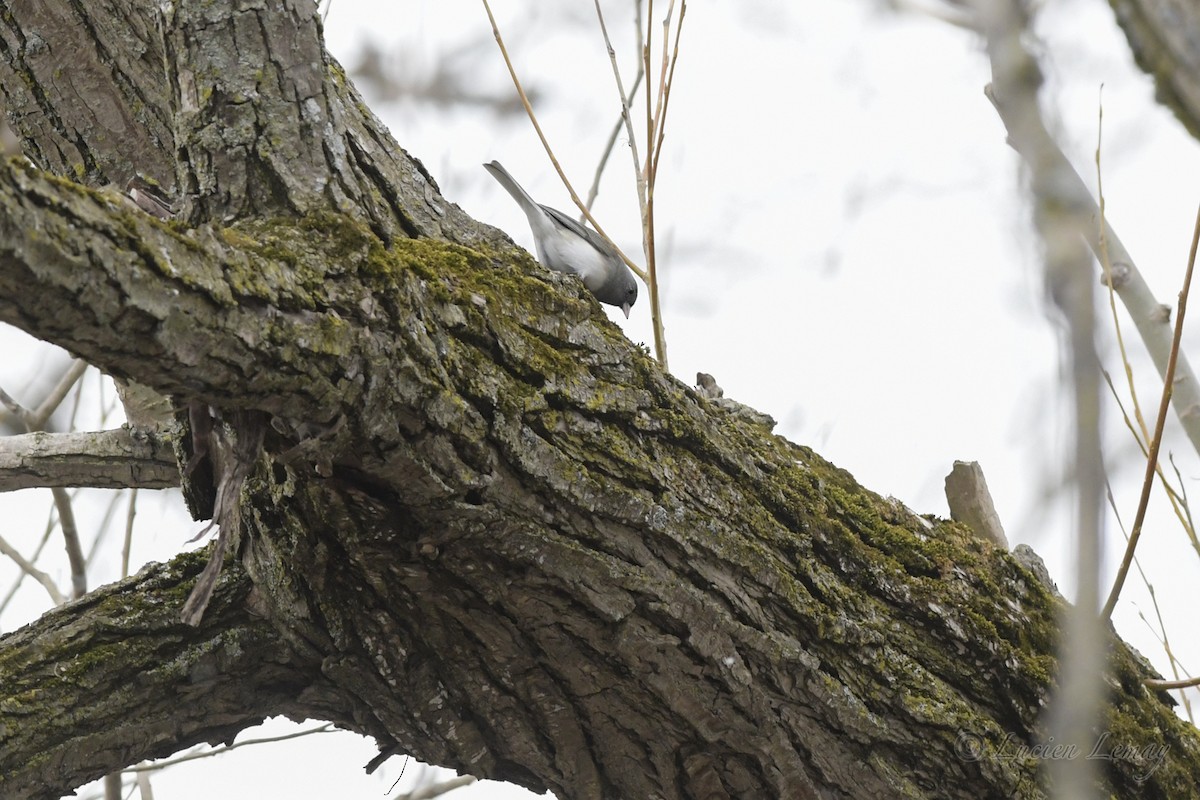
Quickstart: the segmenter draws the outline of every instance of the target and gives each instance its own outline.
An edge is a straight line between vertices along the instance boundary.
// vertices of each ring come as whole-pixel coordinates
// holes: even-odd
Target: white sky
[[[1057,485],[1069,432],[1056,333],[1043,308],[1037,251],[1027,224],[1016,159],[982,90],[988,79],[987,62],[970,34],[928,18],[890,16],[860,2],[728,0],[689,5],[656,201],[665,284],[665,317],[672,372],[690,384],[698,370],[712,373],[730,396],[775,416],[780,434],[813,447],[876,492],[895,496],[920,513],[947,514],[941,483],[955,459],[981,461],[1011,543],[1029,543],[1040,553],[1068,597],[1073,586],[1070,521]],[[1107,214],[1162,301],[1173,302],[1181,281],[1196,207],[1197,147],[1171,115],[1154,104],[1152,83],[1136,70],[1106,2],[1069,0],[1049,5],[1041,21],[1050,93],[1070,155],[1094,186],[1098,89],[1103,83]],[[582,193],[617,112],[610,69],[589,3],[549,4],[495,0],[494,10],[525,83],[543,91],[538,115],[562,162]],[[571,209],[526,120],[471,108],[440,109],[414,100],[381,105],[368,99],[405,149],[425,162],[449,199],[533,249],[525,217],[479,165],[498,157],[539,202]],[[383,797],[400,770],[399,757],[370,779],[360,769],[375,753],[370,743],[347,733],[234,752],[155,776],[156,797]],[[481,3],[465,0],[378,3],[336,0],[327,24],[329,49],[349,68],[365,37],[394,55],[401,70],[419,75],[435,68],[448,52],[468,47],[477,91],[510,91]],[[1158,593],[1175,651],[1188,665],[1200,665],[1200,647],[1187,624],[1199,562],[1156,491],[1140,555]],[[195,530],[174,494],[141,497],[136,558],[166,560]],[[628,151],[619,144],[595,213],[629,254],[641,250]],[[1142,467],[1111,403],[1107,451],[1116,501],[1127,524],[1134,514]],[[0,496],[4,536],[28,553],[43,530],[49,497],[42,492]],[[1133,577],[1115,616],[1119,632],[1165,671],[1163,651],[1137,614],[1153,618],[1143,586]],[[18,395],[49,358],[22,336],[3,328],[0,385]],[[605,2],[610,28],[628,71],[631,2]],[[6,631],[44,610],[47,597],[30,585],[0,620]],[[1158,382],[1131,338],[1140,395],[1150,414],[1157,405]],[[1189,492],[1200,469],[1184,438],[1171,429],[1165,448],[1176,454]],[[633,341],[652,342],[646,293],[628,322],[615,316]],[[451,794],[464,800],[529,796],[490,783]],[[97,583],[116,577],[116,536],[102,545]],[[45,564],[64,585],[69,581],[56,539]],[[96,519],[108,496],[91,492],[76,514]],[[1112,527],[1107,570],[1119,559],[1119,531]],[[1109,334],[1104,345],[1108,370],[1121,375]],[[10,585],[13,569],[0,563],[0,588]],[[1196,335],[1188,333],[1184,352],[1195,352]],[[401,788],[419,771],[410,763]],[[83,409],[96,422],[94,398]]]

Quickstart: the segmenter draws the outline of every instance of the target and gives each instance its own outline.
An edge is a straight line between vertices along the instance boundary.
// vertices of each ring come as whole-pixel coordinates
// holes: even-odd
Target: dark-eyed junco
[[[582,279],[584,284],[600,302],[620,307],[627,318],[637,298],[638,290],[634,275],[609,243],[599,235],[558,210],[536,203],[497,161],[483,165],[518,203],[527,216],[534,237],[538,258],[543,265],[556,271],[578,274]]]

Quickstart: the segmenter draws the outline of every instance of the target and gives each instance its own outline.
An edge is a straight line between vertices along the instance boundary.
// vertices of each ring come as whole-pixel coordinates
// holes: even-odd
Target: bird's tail
[[[512,177],[497,160],[483,165],[489,172],[514,199],[528,215],[542,213],[538,205]]]

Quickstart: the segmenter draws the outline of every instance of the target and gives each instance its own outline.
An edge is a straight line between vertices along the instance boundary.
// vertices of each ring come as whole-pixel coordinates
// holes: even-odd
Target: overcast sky
[[[691,384],[698,370],[712,373],[730,396],[775,416],[780,434],[816,449],[877,493],[894,496],[920,513],[947,514],[941,484],[954,459],[981,461],[1011,543],[1033,545],[1069,597],[1072,589],[1071,526],[1059,486],[1069,430],[1056,323],[1044,306],[1037,247],[1029,228],[1017,160],[983,91],[989,68],[972,35],[931,18],[883,13],[871,2],[727,0],[689,5],[656,198],[671,372]],[[1038,25],[1049,82],[1045,102],[1076,165],[1094,186],[1098,104],[1104,84],[1104,182],[1108,215],[1161,301],[1173,302],[1182,278],[1197,202],[1198,148],[1169,113],[1154,105],[1151,81],[1136,70],[1107,4],[1099,0],[1052,2]],[[498,158],[538,201],[570,211],[570,203],[524,116],[500,114],[485,104],[440,104],[422,99],[381,100],[373,84],[359,84],[403,148],[423,161],[449,199],[533,249],[524,215],[479,165]],[[540,121],[577,188],[586,189],[618,109],[610,69],[590,3],[496,2],[495,11],[522,79],[538,91]],[[507,96],[512,88],[478,1],[364,2],[336,0],[326,23],[329,48],[350,69],[368,41],[387,54],[384,63],[416,85],[442,67],[478,96]],[[360,769],[375,753],[368,741],[342,734],[246,750],[155,776],[158,798],[261,796],[379,798],[400,772],[399,757],[370,779]],[[1200,664],[1200,644],[1189,632],[1199,561],[1156,494],[1140,559],[1156,588],[1176,651],[1187,664]],[[136,559],[167,559],[195,532],[175,493],[142,494]],[[621,136],[595,214],[628,253],[641,251],[629,153]],[[1142,467],[1111,403],[1106,446],[1116,501],[1125,521],[1133,517]],[[24,336],[1,329],[0,387],[19,393],[54,359]],[[0,496],[6,537],[31,551],[45,524],[49,498],[42,492]],[[1143,585],[1131,578],[1115,617],[1119,632],[1165,671],[1162,648],[1137,615],[1152,615]],[[631,2],[603,2],[628,81],[632,69]],[[46,595],[29,586],[0,620],[7,631],[45,609]],[[1165,448],[1176,454],[1189,492],[1200,469],[1183,436],[1170,428]],[[614,316],[632,340],[652,343],[646,293],[629,320]],[[1139,392],[1151,415],[1161,389],[1134,341]],[[116,577],[117,537],[101,545],[96,583]],[[454,793],[465,800],[529,796],[490,784]],[[100,401],[90,387],[81,418],[98,427]],[[1110,520],[1108,573],[1119,557],[1120,533]],[[80,500],[96,519],[109,500],[97,492]],[[1105,364],[1118,378],[1122,372],[1106,333]],[[45,565],[66,584],[65,567],[49,558]],[[14,569],[0,563],[0,588],[9,585]],[[419,768],[410,763],[401,786],[411,783]]]

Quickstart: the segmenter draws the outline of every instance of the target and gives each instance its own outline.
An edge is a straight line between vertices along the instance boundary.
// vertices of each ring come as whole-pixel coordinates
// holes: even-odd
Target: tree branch
[[[255,714],[303,711],[375,737],[381,748],[568,798],[620,797],[1045,796],[1032,760],[1006,757],[1005,741],[1037,742],[1055,663],[1057,600],[1024,566],[955,524],[929,521],[866,491],[822,458],[694,394],[627,340],[574,279],[451,244],[402,238],[411,233],[478,242],[480,227],[463,219],[409,160],[387,153],[395,169],[366,169],[362,140],[338,127],[357,113],[377,153],[389,143],[332,66],[294,110],[331,123],[309,129],[333,155],[309,179],[347,182],[325,194],[328,208],[185,231],[21,166],[0,170],[0,317],[178,401],[202,402],[216,430],[237,440],[242,416],[269,422],[259,455],[247,467],[221,587],[249,581],[256,614],[269,621],[264,647],[244,645],[246,680],[222,663],[161,676],[156,691],[188,692],[197,676],[233,672],[229,692],[255,683],[263,651],[284,659],[284,691],[246,698],[220,696],[209,683],[184,712],[221,732],[171,735],[155,717],[107,718],[82,680],[46,690],[44,704],[80,710],[55,740],[96,745],[87,769],[67,769],[61,783],[107,772],[205,736],[229,734]],[[1161,742],[1167,752],[1152,772],[1134,758],[1114,758],[1102,778],[1116,796],[1168,796],[1172,787],[1200,785],[1200,740],[1143,683],[1147,670],[1114,641],[1107,673],[1114,690],[1109,742],[1129,748]],[[177,643],[193,641],[173,623],[200,563],[194,558],[172,589],[147,587]],[[116,631],[81,650],[144,667],[138,631],[111,624]],[[200,626],[216,648],[245,629],[219,590]],[[261,18],[272,59],[292,33],[315,34],[292,18],[300,3]],[[244,85],[247,73],[212,50],[203,57],[251,105],[278,84]],[[14,669],[27,682],[93,660],[61,653],[55,662],[20,662]],[[98,729],[122,725],[151,732],[138,747],[97,745]],[[40,730],[21,725],[18,757],[45,764]],[[45,784],[27,771],[3,786],[5,796],[37,794]],[[319,683],[303,694],[291,664],[319,665]],[[366,212],[341,206],[361,178]],[[197,180],[193,208],[208,208],[214,196]],[[202,4],[220,26],[230,5]],[[215,185],[238,186],[230,172]]]
[[[147,488],[158,489],[179,487],[179,472],[170,441],[154,433],[141,433],[133,437],[127,428],[99,432],[57,434],[37,433],[0,438],[0,492],[41,487]]]
[[[1076,231],[1086,242],[1100,264],[1110,263],[1113,288],[1129,313],[1161,377],[1165,375],[1171,356],[1173,336],[1169,310],[1155,298],[1133,259],[1108,221],[1103,219],[1098,205],[1076,170],[1054,140],[1040,123],[1028,124],[1018,118],[1018,111],[1009,103],[989,91],[989,96],[1008,132],[1008,141],[1029,164],[1037,158],[1045,161],[1045,169],[1059,178],[1056,190],[1080,218],[1089,221]],[[1195,450],[1200,453],[1200,385],[1189,361],[1180,354],[1178,358],[1171,404]]]
[[[269,625],[249,612],[251,584],[238,568],[227,569],[202,626],[193,629],[178,622],[181,586],[193,580],[204,564],[203,554],[187,554],[166,565],[149,565],[133,578],[95,590],[83,599],[49,611],[38,621],[0,639],[0,797],[56,798],[87,782],[134,761],[167,755],[193,743],[229,741],[237,732],[279,712],[299,718],[315,710],[299,700],[316,675],[292,660]]]
[[[5,540],[3,536],[0,536],[0,553],[12,560],[24,574],[33,578],[45,588],[54,604],[59,605],[66,600],[51,577],[35,566],[33,562],[23,557],[19,551]]]

